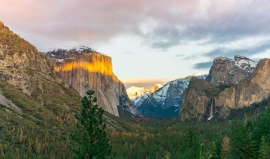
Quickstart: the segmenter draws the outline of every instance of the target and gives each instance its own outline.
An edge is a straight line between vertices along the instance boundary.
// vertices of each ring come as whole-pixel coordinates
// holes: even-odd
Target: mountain
[[[149,117],[177,117],[179,113],[179,104],[181,103],[183,91],[187,88],[190,80],[193,76],[189,76],[189,77],[179,79],[169,82],[159,89],[153,93],[144,95],[139,97],[134,100],[133,100],[136,106],[143,115]],[[203,76],[198,76],[198,78],[204,78],[207,76],[205,75]]]
[[[49,109],[55,110],[57,114],[61,112],[70,112],[77,104],[73,104],[80,100],[79,94],[74,90],[67,87],[54,73],[52,68],[45,55],[41,53],[39,53],[35,47],[11,31],[2,23],[0,26],[0,32],[1,36],[0,41],[0,79],[4,80],[9,84],[19,89],[24,93],[36,100],[40,104]]]
[[[249,77],[255,69],[257,65],[258,62],[252,60],[246,57],[237,55],[233,59],[229,59],[225,57],[219,57],[215,59],[207,77],[206,80],[216,85],[226,84],[227,85],[236,84],[240,81]]]
[[[147,89],[143,87],[139,87],[133,86],[129,88],[126,90],[128,95],[131,100],[133,100],[145,94],[147,94],[152,93],[156,91],[163,86],[160,84],[155,84],[151,89]]]
[[[68,87],[54,72],[48,60],[44,54],[38,52],[34,46],[13,32],[0,21],[0,113],[1,127],[0,132],[2,135],[0,140],[2,153],[0,158],[49,158],[53,155],[57,158],[68,158],[72,153],[65,148],[67,145],[67,132],[75,123],[74,112],[78,111],[80,107],[80,102],[81,98],[76,90]],[[60,149],[65,150],[65,154],[59,154]]]
[[[205,120],[209,120],[214,117],[227,118],[230,114],[231,110],[235,110],[251,106],[255,103],[261,102],[266,99],[270,96],[270,85],[269,81],[270,69],[270,59],[263,59],[258,62],[252,61],[252,66],[249,60],[246,60],[246,62],[241,63],[242,68],[246,68],[247,74],[246,78],[238,81],[236,77],[231,80],[227,80],[227,84],[223,84],[216,85],[218,84],[210,80],[210,82],[197,79],[193,79],[188,88],[184,93],[183,98],[181,105],[180,118],[181,121],[193,119],[202,121]],[[210,71],[212,77],[218,77],[213,81],[221,81],[225,79],[230,79],[224,76],[220,76],[213,74],[214,72],[212,68],[220,68],[220,70],[226,70],[226,65],[221,65],[222,68],[214,63]],[[239,79],[243,77],[241,74],[236,74],[237,77],[239,75]],[[236,85],[232,83],[237,82]],[[224,73],[228,76],[231,75]],[[219,71],[217,74],[221,74]]]
[[[67,85],[77,90],[82,97],[85,95],[86,91],[90,89],[96,91],[97,102],[104,110],[116,116],[120,116],[119,115],[118,109],[122,109],[133,115],[138,116],[139,112],[129,99],[127,95],[126,90],[124,85],[117,77],[113,72],[112,65],[112,61],[111,57],[105,55],[97,52],[90,48],[86,47],[82,47],[78,48],[74,48],[70,50],[66,50],[60,49],[51,51],[46,53],[46,55],[50,60],[58,77],[62,79]]]

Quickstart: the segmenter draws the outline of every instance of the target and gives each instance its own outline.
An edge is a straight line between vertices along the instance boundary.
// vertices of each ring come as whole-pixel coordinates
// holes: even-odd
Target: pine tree
[[[260,146],[259,154],[259,158],[262,159],[270,159],[270,146],[266,141],[264,136],[263,135],[262,140]]]
[[[200,156],[200,146],[198,130],[196,128],[190,127],[192,128],[188,128],[186,133],[184,134],[183,139],[181,145],[181,149],[183,153],[181,156],[181,158],[199,158]]]
[[[233,122],[231,127],[230,146],[230,158],[237,159],[252,159],[256,158],[257,154],[256,150],[256,146],[255,142],[251,139],[252,124],[249,122],[245,125],[239,122]]]
[[[76,132],[72,134],[71,133],[71,138],[74,143],[74,147],[72,148],[76,158],[85,159],[103,159],[109,156],[111,152],[111,147],[108,140],[105,129],[106,129],[106,126],[103,120],[102,116],[104,111],[96,104],[97,98],[93,97],[94,91],[91,90],[86,92],[87,96],[85,96],[82,100],[82,108],[81,112],[75,115],[75,119],[76,118],[78,122],[76,125]]]

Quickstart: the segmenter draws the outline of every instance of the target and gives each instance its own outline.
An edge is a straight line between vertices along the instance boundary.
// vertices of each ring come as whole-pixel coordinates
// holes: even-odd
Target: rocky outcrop
[[[118,109],[122,109],[134,115],[139,115],[139,113],[128,97],[126,91],[125,87],[121,81],[117,77],[113,72],[112,65],[111,57],[104,55],[94,51],[86,47],[78,49],[66,50],[57,50],[49,52],[46,54],[51,61],[54,66],[54,69],[57,74],[64,82],[78,91],[81,96],[84,96],[87,90],[94,90],[98,101],[97,100],[98,105],[102,107],[106,111],[116,116],[119,116]]]
[[[203,121],[210,117],[210,110],[209,105],[211,101],[210,100],[220,91],[219,88],[203,79],[200,79],[195,77],[190,80],[190,82],[188,88],[184,91],[182,99],[182,101],[180,109],[180,120],[182,121],[194,119],[196,120]]]
[[[227,78],[226,76],[222,76],[222,72],[228,73],[229,69],[223,67],[231,66],[231,64],[225,65],[228,61],[222,63],[224,64],[219,67],[213,66],[210,72],[214,73],[213,69],[221,71],[216,73],[211,83],[206,81],[193,80],[190,84],[188,88],[184,93],[183,98],[181,105],[180,118],[181,121],[192,119],[201,120],[199,121],[212,119],[212,117],[216,117],[225,118],[230,114],[230,110],[234,109],[238,109],[252,105],[254,103],[260,102],[269,97],[270,95],[270,83],[269,79],[270,75],[270,59],[264,59],[260,60],[255,69],[251,68],[249,64],[247,65],[242,63],[240,66],[244,66],[241,68],[246,68],[246,72],[235,73],[240,78]],[[221,80],[229,82],[227,83],[222,83],[216,81],[223,81]],[[243,75],[247,75],[245,79]]]
[[[222,85],[220,84],[231,85],[236,84],[240,81],[249,77],[255,69],[257,64],[258,63],[248,58],[242,56],[236,55],[234,58],[234,60],[226,58],[227,57],[219,57],[215,59],[207,77],[206,80],[216,85]]]
[[[238,84],[226,89],[220,93],[219,94],[216,98],[216,105],[220,107],[228,107],[232,109],[237,109],[242,108],[246,106],[249,106],[254,103],[260,102],[264,99],[268,98],[270,95],[270,79],[269,81],[270,73],[270,59],[263,59],[261,60],[260,60],[256,69],[249,79],[240,81]]]

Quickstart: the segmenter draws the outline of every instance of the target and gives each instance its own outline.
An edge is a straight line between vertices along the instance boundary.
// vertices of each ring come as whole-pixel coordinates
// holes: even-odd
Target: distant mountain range
[[[144,116],[149,117],[177,117],[179,113],[179,106],[181,102],[182,99],[182,95],[184,91],[188,86],[190,79],[196,75],[192,75],[187,77],[174,80],[166,84],[152,93],[137,93],[137,95],[142,94],[142,95],[132,100],[138,109]],[[133,92],[130,90],[140,90],[134,92],[144,91],[144,88],[136,89],[136,87],[130,87],[127,92]],[[199,78],[206,78],[206,74],[202,76],[196,76]]]
[[[180,113],[180,118],[182,121],[195,118],[198,120],[210,120],[215,117],[221,117],[223,118],[229,115],[231,109],[237,109],[249,106],[254,103],[262,101],[270,96],[270,91],[267,78],[269,72],[268,64],[269,59],[265,59],[258,62],[243,56],[236,55],[233,60],[225,57],[217,57],[214,61],[208,75],[198,76],[191,76],[179,79],[169,82],[154,92],[146,91],[144,88],[132,87],[127,90],[129,95],[140,112],[147,117],[157,117],[161,118],[166,117],[178,117]],[[259,77],[260,74],[261,80]]]

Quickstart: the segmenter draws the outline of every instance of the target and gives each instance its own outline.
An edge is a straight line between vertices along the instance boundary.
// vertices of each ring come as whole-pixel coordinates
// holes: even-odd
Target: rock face
[[[134,115],[139,115],[138,111],[129,99],[127,95],[125,87],[121,81],[117,78],[113,72],[112,65],[111,57],[99,53],[87,47],[83,47],[79,49],[63,50],[59,50],[53,51],[46,53],[47,57],[50,59],[54,66],[54,69],[58,76],[67,84],[77,90],[82,97],[84,96],[87,90],[94,90],[98,101],[98,105],[102,107],[106,111],[116,116],[119,116],[118,109],[123,109]]]
[[[270,97],[270,83],[269,79],[270,75],[270,59],[261,59],[258,64],[253,62],[252,66],[257,65],[257,66],[254,70],[253,67],[246,67],[252,65],[247,65],[242,63],[240,66],[245,66],[242,68],[247,68],[247,74],[246,78],[241,80],[238,83],[235,77],[231,82],[229,78],[223,78],[226,76],[214,76],[222,79],[215,78],[211,83],[206,81],[202,81],[194,80],[194,82],[191,82],[188,89],[184,92],[183,99],[181,104],[180,119],[182,121],[191,119],[200,120],[209,120],[215,117],[226,118],[230,114],[230,110],[237,109],[250,106],[252,103],[260,102],[264,99]],[[224,85],[224,83],[218,83],[213,81],[227,81],[223,79],[227,79],[228,83],[225,84],[232,84],[234,85]],[[224,71],[226,75],[226,68],[218,68]],[[238,77],[243,77],[240,73]],[[225,67],[228,65],[223,65],[221,66]],[[203,85],[200,88],[200,83]],[[211,70],[213,73],[213,69],[211,69]],[[236,84],[232,83],[237,82]]]
[[[150,94],[146,94],[135,99],[134,102],[136,106],[139,110],[144,116],[153,117],[177,117],[179,113],[179,106],[181,102],[182,98],[182,95],[184,91],[187,87],[189,83],[189,82],[192,77],[190,77],[192,76],[184,78],[175,80],[168,83],[159,89],[155,92]],[[203,75],[205,76],[199,76],[199,78],[204,78],[207,76]]]
[[[269,81],[270,73],[270,59],[263,59],[261,60],[260,60],[256,69],[249,79],[240,81],[238,84],[226,89],[220,93],[219,94],[216,98],[216,105],[222,107],[228,107],[232,109],[236,109],[245,107],[250,105],[256,102],[259,102],[269,97],[270,95],[270,79]]]
[[[55,112],[59,113],[64,111],[68,111],[81,104],[77,102],[81,100],[80,99],[78,94],[75,90],[65,87],[64,83],[53,73],[52,68],[49,63],[45,55],[41,53],[39,53],[35,47],[11,31],[2,23],[0,23],[0,79],[5,81],[23,91],[27,95],[32,97],[42,105],[51,110],[55,110]]]
[[[210,117],[211,101],[212,103],[211,99],[220,91],[219,88],[203,79],[199,79],[195,77],[191,79],[188,87],[183,94],[182,101],[180,108],[180,120],[182,121],[194,119],[196,120],[203,121]]]
[[[219,57],[215,59],[211,68],[209,74],[207,78],[207,81],[216,85],[226,84],[227,85],[237,84],[240,81],[249,77],[255,69],[257,62],[245,57],[238,55],[234,57],[234,60],[229,59],[224,57]]]

